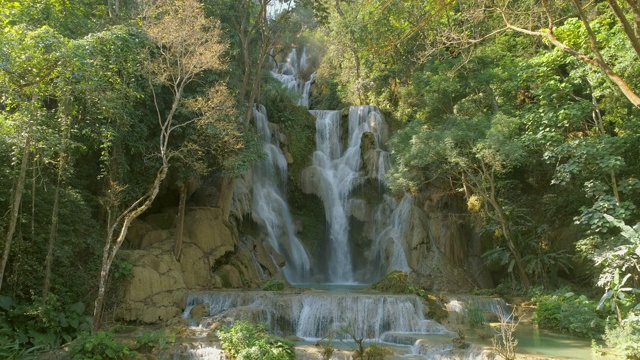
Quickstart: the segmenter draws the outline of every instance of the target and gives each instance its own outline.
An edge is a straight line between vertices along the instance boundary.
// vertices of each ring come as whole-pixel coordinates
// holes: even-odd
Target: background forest
[[[131,271],[131,264],[117,255],[131,222],[142,213],[180,205],[202,179],[216,175],[219,192],[215,202],[228,216],[235,179],[263,155],[250,122],[254,103],[264,103],[277,121],[295,130],[297,108],[292,97],[269,76],[270,58],[280,59],[293,47],[308,48],[318,68],[309,108],[339,109],[349,105],[370,104],[381,107],[395,131],[390,144],[393,166],[387,178],[392,191],[423,197],[446,192],[462,197],[484,241],[486,263],[501,289],[540,296],[568,284],[588,295],[592,337],[604,336],[627,356],[637,358],[640,329],[638,298],[640,275],[640,197],[640,7],[637,1],[469,1],[329,0],[279,2],[268,0],[141,1],[113,0],[27,0],[0,3],[0,227],[4,239],[0,270],[0,352],[46,349],[68,342],[87,330],[96,333],[115,286]],[[179,256],[181,243],[177,240],[173,251]],[[93,313],[93,323],[85,315]]]

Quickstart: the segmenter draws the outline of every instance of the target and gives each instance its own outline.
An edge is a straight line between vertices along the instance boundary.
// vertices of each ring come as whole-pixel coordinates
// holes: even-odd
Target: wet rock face
[[[185,214],[185,227],[181,257],[178,261],[173,253],[174,230],[161,230],[142,221],[137,221],[132,240],[142,249],[122,251],[129,255],[129,261],[134,264],[131,277],[125,286],[123,301],[116,314],[119,319],[147,323],[166,321],[180,315],[184,306],[184,298],[187,293],[196,290],[202,290],[225,287],[232,288],[259,287],[266,276],[274,276],[282,264],[275,263],[279,257],[272,255],[273,249],[264,247],[261,242],[251,239],[241,247],[228,221],[223,218],[219,208],[193,208]],[[255,261],[253,253],[257,254]]]

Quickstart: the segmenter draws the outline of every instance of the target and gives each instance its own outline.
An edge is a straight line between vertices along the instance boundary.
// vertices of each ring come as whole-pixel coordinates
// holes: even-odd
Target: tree
[[[605,3],[596,4],[579,0],[571,0],[572,6],[564,2],[551,2],[544,0],[537,2],[528,3],[506,0],[496,3],[494,8],[482,2],[478,3],[473,13],[483,13],[473,23],[485,22],[495,14],[501,18],[503,27],[499,28],[494,27],[490,33],[481,35],[476,41],[490,35],[509,30],[545,39],[555,47],[569,54],[578,60],[597,68],[614,84],[633,106],[640,107],[640,97],[634,88],[637,84],[627,82],[616,69],[616,57],[606,57],[602,45],[604,34],[612,27],[610,20],[615,19],[617,27],[621,29],[625,36],[629,51],[635,52],[636,58],[640,56],[640,11],[636,0],[629,0],[622,2],[615,0],[609,0]],[[565,33],[565,36],[558,36],[556,29],[574,20],[580,22],[582,30],[574,33]],[[634,20],[629,21],[629,16]]]
[[[16,136],[23,139],[17,140],[21,152],[19,166],[11,198],[9,223],[4,241],[4,249],[0,265],[0,288],[3,283],[5,270],[8,262],[18,220],[18,216],[24,189],[27,168],[29,163],[33,143],[39,139],[34,139],[41,122],[48,118],[47,99],[55,95],[54,80],[58,75],[60,58],[65,51],[66,43],[62,37],[50,28],[44,27],[34,31],[27,31],[15,27],[3,35],[7,45],[12,43],[11,50],[1,54],[3,65],[0,72],[0,86],[5,90],[4,107],[5,121],[12,124]]]
[[[221,40],[221,32],[218,22],[205,18],[202,5],[196,0],[175,1],[171,0],[144,3],[141,18],[143,28],[156,46],[147,63],[148,74],[158,121],[157,154],[160,160],[159,166],[154,179],[146,192],[129,205],[121,209],[117,209],[119,192],[123,188],[113,180],[104,203],[109,219],[99,282],[98,295],[95,302],[92,333],[96,333],[99,328],[104,298],[110,267],[124,241],[131,222],[149,208],[158,193],[161,183],[166,177],[173,154],[170,141],[175,130],[193,124],[197,119],[180,120],[176,114],[185,104],[185,91],[187,86],[194,83],[203,72],[223,69],[224,65],[222,56],[227,46]],[[166,109],[157,92],[163,89],[169,90],[169,103]],[[208,96],[216,95],[216,91],[209,91]],[[209,112],[216,111],[210,108]]]

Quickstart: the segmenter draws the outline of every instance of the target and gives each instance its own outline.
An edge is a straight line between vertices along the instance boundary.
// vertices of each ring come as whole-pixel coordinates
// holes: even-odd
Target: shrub
[[[607,326],[604,337],[607,345],[613,348],[621,355],[628,359],[640,360],[640,316],[632,313],[618,325],[614,326]]]
[[[579,296],[565,289],[550,295],[541,295],[533,299],[538,304],[533,319],[542,328],[556,330],[574,335],[596,339],[600,338],[604,332],[605,320],[599,316],[596,310],[597,303],[593,300],[589,299],[584,295]]]
[[[466,312],[466,320],[470,327],[482,326],[485,322],[485,318],[484,311],[481,307],[476,304],[471,304],[468,308]]]
[[[271,279],[273,280],[268,280],[263,286],[263,290],[268,291],[281,291],[285,289],[285,282],[282,280],[275,280]]]
[[[408,279],[408,274],[402,271],[396,270],[388,274],[371,286],[372,289],[377,290],[382,292],[398,294],[408,294],[413,293],[417,290],[411,286]]]
[[[15,302],[11,297],[0,296],[0,345],[0,357],[4,358],[26,351],[45,350],[56,347],[77,337],[78,333],[89,329],[89,325],[84,315],[85,305],[80,302],[67,305],[63,304],[55,294],[50,293],[46,302],[42,302],[41,298],[34,296],[30,304],[22,304]]]
[[[294,343],[288,340],[268,334],[265,326],[261,324],[256,325],[243,321],[237,321],[233,326],[218,330],[217,334],[221,341],[224,351],[229,355],[231,359],[244,360],[295,360]]]
[[[163,332],[159,331],[147,331],[143,332],[136,337],[136,350],[147,353],[151,352],[155,349],[164,349],[168,343],[171,343],[175,341],[175,334],[168,335]]]
[[[70,354],[73,360],[87,360],[116,359],[133,359],[137,354],[136,352],[132,351],[121,341],[115,340],[112,333],[103,331],[99,331],[95,336],[86,336],[79,338],[77,342],[71,347]]]

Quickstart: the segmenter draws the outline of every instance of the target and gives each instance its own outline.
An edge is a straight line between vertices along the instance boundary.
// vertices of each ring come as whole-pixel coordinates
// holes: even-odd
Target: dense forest
[[[119,284],[131,272],[131,264],[119,255],[130,225],[138,216],[170,206],[184,210],[185,199],[205,178],[216,178],[217,194],[213,202],[228,218],[236,179],[264,156],[251,120],[256,103],[279,111],[274,120],[295,131],[300,110],[292,96],[269,75],[272,61],[282,60],[291,48],[308,48],[317,69],[309,108],[340,109],[350,105],[376,104],[384,113],[394,132],[389,143],[392,166],[386,177],[391,191],[425,197],[445,193],[462,198],[485,246],[484,260],[502,290],[520,294],[552,294],[569,286],[586,296],[554,303],[558,308],[579,306],[590,329],[568,331],[606,340],[629,358],[637,358],[640,340],[640,228],[640,130],[640,3],[636,0],[493,1],[307,0],[25,0],[0,3],[0,228],[2,232],[0,278],[0,355],[51,349],[89,332],[95,335],[102,328],[101,319]],[[174,256],[181,256],[181,236],[175,237]]]

